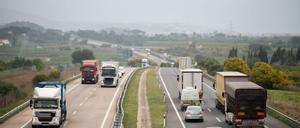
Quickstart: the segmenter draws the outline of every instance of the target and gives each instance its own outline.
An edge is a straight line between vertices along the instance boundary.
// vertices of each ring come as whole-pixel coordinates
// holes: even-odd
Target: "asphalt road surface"
[[[161,80],[161,84],[165,87],[166,101],[168,108],[167,118],[166,125],[169,128],[208,128],[208,127],[212,128],[230,128],[231,126],[226,124],[225,122],[224,115],[222,112],[215,108],[215,92],[213,88],[212,87],[212,82],[206,79],[204,79],[203,88],[204,94],[203,98],[204,100],[204,104],[203,108],[204,112],[204,122],[185,122],[184,119],[184,112],[181,112],[180,108],[179,107],[180,100],[178,98],[178,89],[177,82],[176,77],[177,79],[178,70],[175,68],[161,68],[159,71],[159,76]],[[267,128],[289,128],[289,127],[278,120],[268,115],[266,119],[265,126]]]
[[[82,84],[80,79],[75,80],[67,84],[67,113],[67,119],[61,127],[72,128],[106,128],[111,127],[113,122],[114,116],[116,112],[116,104],[119,96],[123,90],[122,89],[126,81],[133,69],[127,69],[126,73],[120,81],[118,88],[109,88],[101,87],[96,84]],[[31,122],[32,112],[30,108],[28,107],[14,116],[9,119],[0,125],[0,128],[31,128]]]

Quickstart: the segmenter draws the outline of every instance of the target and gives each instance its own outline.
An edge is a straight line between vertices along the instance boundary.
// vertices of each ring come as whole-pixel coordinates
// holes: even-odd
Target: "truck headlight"
[[[82,78],[82,81],[84,81],[84,78]]]
[[[55,122],[59,122],[59,117],[54,117],[53,120]]]

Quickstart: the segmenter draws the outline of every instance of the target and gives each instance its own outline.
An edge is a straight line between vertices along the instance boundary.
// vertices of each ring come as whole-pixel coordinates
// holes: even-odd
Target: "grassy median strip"
[[[126,92],[125,95],[123,103],[124,113],[124,117],[123,122],[124,128],[136,128],[137,126],[137,122],[138,104],[138,91],[140,78],[142,74],[144,71],[142,68],[135,73],[130,81]]]
[[[151,126],[154,128],[162,128],[164,124],[163,117],[163,116],[166,111],[166,105],[164,101],[164,97],[162,92],[160,88],[159,87],[159,82],[156,78],[157,75],[156,74],[154,69],[151,69],[147,74],[147,89],[146,87],[147,93],[147,98],[150,110]]]

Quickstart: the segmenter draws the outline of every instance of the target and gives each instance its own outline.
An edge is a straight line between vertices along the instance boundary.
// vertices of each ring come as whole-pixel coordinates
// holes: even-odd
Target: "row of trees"
[[[36,68],[36,69],[40,70],[44,68],[45,66],[45,65],[41,59],[34,59],[32,60],[26,59],[22,57],[15,57],[15,59],[8,62],[5,62],[0,60],[0,71],[4,71],[5,70],[17,68],[24,67],[28,67],[35,66]]]
[[[274,52],[270,62],[272,64],[285,65],[289,66],[293,66],[297,65],[298,62],[300,62],[300,47],[298,48],[296,52],[295,51],[292,47],[290,50],[286,50],[285,48],[278,47],[276,51]]]
[[[250,69],[244,60],[240,58],[236,57],[232,58],[229,58],[225,59],[224,64],[224,70],[227,71],[238,71],[249,75],[250,76],[250,80],[264,87],[265,88],[278,88],[285,87],[289,85],[288,75],[286,73],[279,70],[274,69],[272,66],[267,63],[261,62],[256,62],[252,68],[253,69]]]
[[[278,47],[271,57],[270,61],[269,62],[267,50],[265,47],[261,46],[257,49],[251,48],[249,47],[248,55],[247,58],[247,62],[250,67],[252,67],[253,66],[255,62],[260,61],[267,63],[279,65],[294,66],[296,66],[299,61],[300,63],[300,47],[296,50],[295,51],[292,47],[290,50],[288,50],[284,48]],[[229,52],[228,58],[234,57],[238,57],[238,49],[236,48],[232,48]],[[243,55],[243,59],[246,60],[244,56]]]

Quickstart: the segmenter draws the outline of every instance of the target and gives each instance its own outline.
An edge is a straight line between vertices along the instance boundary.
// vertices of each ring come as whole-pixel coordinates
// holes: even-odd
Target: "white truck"
[[[66,95],[65,97],[66,91],[66,82],[41,82],[37,84],[36,84],[34,89],[34,93],[32,98],[30,101],[30,106],[32,110],[32,121],[31,123],[33,128],[41,126],[49,126],[60,127],[62,124],[66,119],[67,114],[66,101]]]
[[[178,96],[181,101],[180,104],[180,108],[181,110],[185,110],[187,106],[192,105],[201,105],[203,93],[203,74],[202,70],[198,69],[180,69],[179,75],[177,75],[178,87],[179,92]]]
[[[101,86],[112,86],[116,87],[118,85],[119,79],[120,78],[119,75],[119,62],[115,61],[103,61],[101,65],[102,66],[101,69],[102,70],[101,73]]]
[[[142,59],[141,60],[141,66],[142,68],[146,68],[149,67],[149,63],[148,59],[144,59],[146,58]]]
[[[192,61],[190,57],[179,57],[178,59],[179,69],[183,69],[192,68]]]

